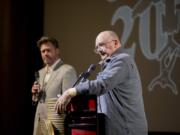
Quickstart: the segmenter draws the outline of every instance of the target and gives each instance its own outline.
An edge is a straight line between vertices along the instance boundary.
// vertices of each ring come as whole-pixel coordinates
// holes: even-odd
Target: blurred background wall
[[[4,135],[9,134],[19,135],[20,134],[32,134],[33,123],[35,108],[31,106],[31,86],[34,79],[34,72],[42,67],[42,61],[40,57],[36,42],[42,35],[52,36],[56,37],[59,41],[61,49],[61,57],[67,63],[73,65],[76,69],[78,74],[87,69],[90,64],[99,62],[99,57],[95,55],[93,51],[96,37],[99,32],[105,30],[114,30],[119,36],[124,47],[134,58],[138,66],[142,81],[143,89],[143,93],[150,134],[157,132],[164,134],[170,133],[180,133],[180,79],[179,75],[180,61],[180,1],[176,0],[102,0],[94,1],[90,0],[86,1],[82,0],[73,1],[67,0],[29,0],[25,1],[19,0],[15,1],[11,0],[0,0],[0,43],[1,47],[0,52],[1,86],[0,84],[1,116],[1,127]]]

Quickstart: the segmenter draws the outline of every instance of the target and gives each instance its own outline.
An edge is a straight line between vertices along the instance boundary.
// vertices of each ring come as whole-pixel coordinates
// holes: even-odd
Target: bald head
[[[101,32],[100,32],[96,38],[96,43],[100,42],[98,41],[111,40],[117,40],[120,44],[120,41],[118,35],[113,31],[107,31],[109,30]]]
[[[115,32],[111,31],[102,31],[104,32],[100,32],[96,38],[95,45],[96,51],[101,57],[101,59],[105,59],[105,58],[110,56],[120,47],[121,47],[120,41],[118,36]]]

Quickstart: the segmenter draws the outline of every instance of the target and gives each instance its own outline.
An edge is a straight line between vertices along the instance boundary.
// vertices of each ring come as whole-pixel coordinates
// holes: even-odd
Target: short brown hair
[[[51,37],[44,36],[40,38],[37,42],[38,49],[39,48],[41,48],[41,46],[43,43],[47,43],[48,42],[52,43],[52,44],[55,48],[59,48],[59,44],[57,40],[55,38]]]

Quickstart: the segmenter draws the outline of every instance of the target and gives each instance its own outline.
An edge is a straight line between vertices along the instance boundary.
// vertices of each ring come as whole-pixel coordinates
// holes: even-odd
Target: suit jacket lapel
[[[61,59],[56,65],[53,70],[49,79],[47,83],[45,91],[47,91],[49,87],[52,83],[50,82],[53,82],[55,79],[57,75],[58,70],[57,70],[63,63]]]
[[[46,73],[46,69],[44,67],[43,70],[40,72],[41,76],[40,80],[39,81],[41,89],[42,90],[45,84],[44,85],[44,80]]]

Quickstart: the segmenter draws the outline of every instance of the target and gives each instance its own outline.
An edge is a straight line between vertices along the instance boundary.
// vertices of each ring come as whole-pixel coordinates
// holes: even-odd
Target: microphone
[[[39,99],[39,89],[37,92],[33,94],[32,99],[32,104],[35,105]],[[35,72],[35,80],[34,85],[38,85],[39,83],[39,72]]]
[[[92,64],[91,64],[87,70],[84,74],[84,75],[81,81],[83,82],[83,81],[89,77],[92,72],[96,69],[96,65]]]
[[[35,72],[35,83],[38,84],[39,82],[39,72]]]
[[[87,70],[87,71],[80,74],[78,79],[77,80],[74,84],[73,87],[74,87],[78,84],[80,83],[78,82],[82,82],[86,80],[95,69],[96,67],[96,65],[92,64],[91,64]]]

